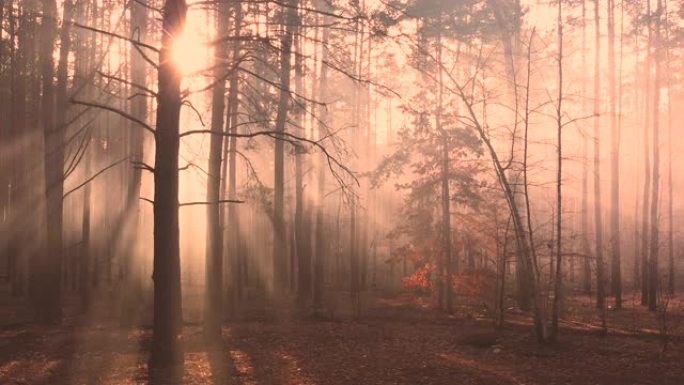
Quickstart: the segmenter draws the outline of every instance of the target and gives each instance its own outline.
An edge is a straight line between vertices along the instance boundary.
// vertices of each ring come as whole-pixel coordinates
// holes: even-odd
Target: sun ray
[[[175,40],[173,48],[173,59],[176,64],[179,71],[185,76],[195,73],[208,67],[208,56],[206,44],[202,41],[201,37],[193,30],[187,30]]]

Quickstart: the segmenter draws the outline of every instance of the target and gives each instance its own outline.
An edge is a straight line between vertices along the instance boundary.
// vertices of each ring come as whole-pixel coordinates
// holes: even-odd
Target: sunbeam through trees
[[[684,149],[677,137],[683,116],[684,3],[672,0],[349,0],[0,0],[0,384],[522,384],[684,384],[684,262],[684,239],[678,229],[684,208],[678,199],[684,180],[677,167]]]

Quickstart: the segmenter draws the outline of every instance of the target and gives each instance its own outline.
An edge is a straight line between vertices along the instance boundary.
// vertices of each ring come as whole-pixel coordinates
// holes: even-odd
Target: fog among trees
[[[549,1],[487,0],[0,0],[0,383],[5,384],[578,384],[684,384],[684,238],[682,234],[684,174],[678,172],[684,149],[681,140],[684,100],[684,3],[671,0],[559,0]]]

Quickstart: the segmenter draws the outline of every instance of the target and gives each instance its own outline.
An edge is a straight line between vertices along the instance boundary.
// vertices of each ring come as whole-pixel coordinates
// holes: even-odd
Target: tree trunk
[[[32,285],[32,294],[36,307],[36,317],[39,322],[48,323],[57,322],[61,315],[61,276],[63,249],[62,228],[62,204],[63,182],[62,168],[64,155],[63,146],[64,130],[57,125],[55,98],[53,52],[57,31],[57,9],[55,0],[42,0],[43,12],[40,30],[40,45],[39,62],[42,81],[42,98],[41,115],[43,127],[44,145],[45,193],[46,202],[47,249],[37,257],[36,264],[33,268]],[[62,67],[66,69],[66,62],[60,67],[60,73]],[[60,48],[60,61],[63,56]]]
[[[608,60],[609,96],[609,110],[611,137],[611,205],[610,213],[611,241],[611,290],[615,300],[615,309],[622,309],[622,289],[621,270],[620,235],[620,217],[619,194],[620,181],[619,176],[619,161],[620,135],[617,124],[616,106],[615,41],[614,0],[607,0]]]
[[[438,133],[442,137],[441,172],[441,194],[442,216],[442,252],[441,263],[438,262],[438,285],[440,292],[440,299],[442,291],[445,291],[446,297],[446,310],[450,315],[453,311],[453,303],[451,271],[451,249],[450,202],[449,179],[449,140],[448,133],[442,128],[443,88],[442,53],[441,28],[441,22],[438,23],[437,48],[437,60],[439,64],[438,75],[438,102],[435,120]],[[443,268],[446,263],[446,269]]]
[[[588,203],[589,195],[589,159],[588,154],[589,142],[587,134],[582,136],[582,157],[583,161],[582,172],[582,180],[581,189],[582,193],[581,210],[581,228],[582,233],[581,237],[582,249],[587,256],[591,254],[588,234],[590,233],[589,226],[589,207]],[[589,258],[583,258],[582,289],[585,295],[591,296],[591,263]],[[586,27],[587,23],[586,18],[586,1],[582,0],[582,68],[587,68],[586,59]],[[586,77],[582,77],[582,108],[583,114],[586,110],[586,100],[587,86]]]
[[[660,20],[662,11],[662,1],[658,0],[655,23],[654,50],[655,67],[653,93],[653,153],[652,194],[650,212],[650,239],[649,274],[648,307],[650,311],[655,311],[657,307],[657,297],[659,290],[659,269],[658,265],[659,251],[659,209],[658,204],[659,200],[660,176],[660,152],[659,131],[660,115],[659,110],[660,106],[661,64],[661,24]]]
[[[246,266],[246,258],[240,246],[240,238],[237,205],[229,204],[224,210],[227,218],[222,218],[222,224],[226,227],[223,251],[225,255],[224,268],[227,272],[224,276],[230,278],[225,286],[226,291],[224,297],[227,311],[233,312],[236,300],[242,298],[243,276],[243,265]],[[222,191],[221,196],[225,196],[226,185],[228,189],[227,199],[232,200],[237,200],[237,140],[236,136],[230,136],[224,143],[224,159],[228,157],[228,162],[224,162],[223,176],[224,182],[221,186]],[[237,134],[238,120],[238,100],[239,84],[238,71],[234,70],[230,75],[228,100],[226,112],[226,121],[229,133],[233,135]],[[234,36],[240,36],[242,21],[242,5],[241,0],[235,0],[233,4],[234,10]],[[241,45],[238,39],[233,44],[231,57],[234,62],[240,54]]]
[[[674,245],[674,222],[673,199],[673,179],[672,166],[673,156],[672,144],[673,140],[672,129],[672,84],[670,46],[669,47],[670,34],[669,36],[670,27],[669,14],[667,8],[667,2],[663,3],[665,19],[665,46],[667,81],[667,109],[668,151],[668,161],[667,165],[668,179],[668,237],[667,241],[669,266],[668,271],[668,294],[675,295],[675,268]]]
[[[210,146],[207,181],[207,223],[205,273],[206,284],[205,289],[204,320],[203,328],[204,334],[208,341],[220,341],[223,307],[223,256],[222,249],[223,243],[220,219],[220,195],[222,151],[223,145],[225,95],[225,84],[228,48],[225,41],[218,45],[214,57],[214,78],[217,83],[212,90],[212,105]],[[222,2],[217,5],[218,35],[223,36],[228,33],[228,2]],[[233,60],[238,60],[234,56]]]
[[[323,305],[323,301],[325,277],[324,277],[326,257],[326,247],[324,214],[325,204],[325,186],[326,160],[321,153],[318,168],[316,217],[315,232],[315,253],[313,279],[313,305],[314,309],[321,309]],[[328,68],[326,64],[329,56],[328,48],[328,44],[330,32],[330,28],[324,28],[322,35],[321,52],[321,59],[322,63],[320,72],[319,99],[322,103],[326,103],[328,99]],[[322,107],[320,113],[318,127],[318,137],[320,141],[327,135],[328,115],[328,111],[327,107]],[[329,17],[324,16],[323,21],[324,26],[328,21]],[[328,7],[323,5],[323,10],[326,11]]]
[[[468,110],[468,114],[474,124],[474,128],[485,145],[487,151],[492,159],[499,184],[502,190],[511,214],[518,249],[518,253],[522,258],[525,270],[531,273],[530,280],[527,284],[532,288],[530,295],[531,297],[535,333],[539,342],[546,342],[548,336],[545,307],[537,263],[530,250],[530,245],[527,233],[513,189],[508,179],[505,168],[502,164],[492,142],[489,137],[484,127],[479,123],[478,116],[473,108],[470,100],[465,94],[462,88],[459,85],[458,89],[459,97],[464,103]]]
[[[597,291],[596,294],[596,306],[602,315],[602,322],[606,322],[603,317],[605,306],[605,284],[603,254],[603,228],[601,212],[601,188],[600,165],[600,148],[601,144],[600,121],[600,28],[599,1],[595,0],[594,5],[595,29],[595,46],[594,75],[594,183],[594,202],[595,242]]]
[[[562,291],[562,185],[562,131],[563,125],[562,121],[563,89],[563,31],[562,8],[562,2],[558,0],[558,7],[557,25],[558,33],[558,96],[556,110],[557,114],[556,118],[557,128],[557,170],[556,193],[556,213],[555,248],[556,256],[554,286],[554,291],[551,328],[550,333],[550,340],[556,340],[558,333],[558,325],[559,321]]]
[[[67,113],[69,105],[67,92],[68,80],[68,58],[71,48],[71,25],[73,16],[74,8],[73,0],[66,0],[63,5],[63,21],[60,36],[60,42],[59,61],[57,71],[56,100],[56,120],[54,133],[56,141],[52,143],[60,148],[54,148],[57,153],[53,161],[57,162],[51,165],[54,180],[58,185],[56,188],[59,192],[60,201],[62,201],[64,178],[64,142],[67,126]],[[59,216],[60,229],[63,227],[63,202],[59,202],[59,208],[55,207],[55,215]],[[59,254],[64,258],[63,251]],[[57,193],[53,198],[57,199]],[[60,265],[65,263],[61,260]]]
[[[123,258],[125,304],[122,310],[122,322],[127,323],[131,322],[136,315],[141,295],[140,281],[142,276],[135,259],[137,250],[140,208],[140,193],[142,178],[142,169],[139,162],[143,162],[144,140],[144,133],[142,128],[137,126],[130,126],[129,153],[134,166],[131,171],[129,178],[126,200],[126,223],[131,227],[128,232],[132,238]],[[147,42],[147,0],[141,0],[130,3],[130,34],[133,39],[142,42]],[[132,49],[130,56],[130,78],[133,85],[147,87],[146,63],[141,54]],[[147,122],[147,96],[137,94],[131,102],[131,115],[142,122]]]
[[[18,31],[15,31],[15,19],[10,20],[10,36],[16,36],[17,48],[12,50],[12,122],[10,136],[11,140],[18,140],[26,131],[27,80],[29,74],[26,68],[27,58],[30,54],[28,38],[28,31],[33,21],[22,8],[17,7]],[[21,182],[24,168],[23,155],[13,154],[11,158],[10,178],[11,188],[8,188],[8,216],[18,223],[24,222],[23,218],[19,218],[16,208],[21,201],[21,195],[25,192],[26,184]],[[16,298],[25,294],[26,274],[26,258],[13,251],[19,247],[20,235],[14,231],[9,240],[8,253],[13,262],[10,271],[12,297]]]
[[[280,91],[277,109],[276,124],[275,130],[278,134],[275,143],[274,176],[274,219],[273,268],[273,290],[276,295],[281,295],[287,286],[287,257],[284,209],[284,143],[280,134],[285,131],[288,113],[288,106],[290,99],[290,79],[293,32],[297,22],[297,14],[298,0],[288,0],[287,7],[284,7],[285,17],[281,39],[280,64]]]
[[[304,173],[306,149],[299,145],[295,145],[295,216],[294,220],[295,234],[294,240],[298,267],[297,272],[298,283],[297,298],[299,305],[305,305],[311,297],[311,243],[308,212],[305,206],[304,191]],[[297,35],[295,41],[295,82],[297,93],[305,96],[304,81],[304,57],[302,40],[305,32],[300,23],[297,27]],[[296,122],[299,136],[306,137],[306,131],[304,124],[305,101],[298,97],[296,109]]]
[[[650,1],[647,1],[647,28],[648,36],[646,52],[646,63],[644,79],[645,95],[644,112],[645,110],[643,130],[644,134],[643,148],[644,154],[644,177],[642,211],[642,221],[641,268],[642,288],[641,299],[641,305],[648,305],[649,289],[649,270],[648,266],[649,260],[649,207],[651,180],[650,147],[650,140],[649,130],[650,120],[651,86],[652,46],[651,19]]]
[[[81,252],[79,264],[79,275],[80,303],[83,310],[87,310],[90,306],[91,298],[90,272],[91,266],[90,241],[90,224],[91,214],[90,210],[91,202],[91,184],[89,183],[84,186],[82,221],[82,227]],[[83,161],[84,163],[85,175],[91,175],[91,156],[89,152],[85,154]]]
[[[158,100],[155,136],[154,205],[154,269],[153,273],[154,287],[154,314],[151,359],[151,367],[167,367],[182,361],[182,355],[179,338],[182,330],[178,205],[178,165],[179,143],[179,119],[181,103],[180,87],[181,75],[173,61],[172,49],[175,38],[181,34],[184,28],[187,7],[184,0],[166,0],[164,7],[163,27],[158,75]]]

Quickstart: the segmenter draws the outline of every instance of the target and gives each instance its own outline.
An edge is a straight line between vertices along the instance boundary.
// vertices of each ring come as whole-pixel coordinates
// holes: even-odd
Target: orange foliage
[[[431,291],[432,283],[431,285],[430,277],[434,268],[432,263],[428,263],[416,269],[413,274],[407,277],[402,278],[402,283],[405,289],[409,290],[413,290],[417,292],[422,294],[422,293]]]

